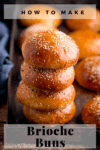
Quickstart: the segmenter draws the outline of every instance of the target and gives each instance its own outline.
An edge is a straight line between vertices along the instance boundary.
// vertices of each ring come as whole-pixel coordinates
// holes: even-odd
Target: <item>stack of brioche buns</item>
[[[30,15],[24,14],[26,15],[21,14],[19,20],[22,25],[27,28],[23,30],[20,36],[18,41],[18,45],[22,52],[24,58],[24,62],[22,63],[20,72],[21,74],[22,80],[19,84],[16,94],[19,101],[24,105],[23,112],[25,116],[31,123],[46,124],[61,124],[66,123],[72,119],[75,113],[76,108],[74,102],[75,94],[75,90],[72,84],[75,76],[78,83],[85,88],[91,90],[96,91],[100,91],[100,74],[99,76],[100,68],[100,55],[100,38],[100,34],[96,32],[100,31],[100,11],[94,7],[86,6],[78,8],[77,9],[80,13],[80,10],[84,10],[85,12],[82,19],[78,19],[76,15],[72,14],[71,16],[73,19],[70,18],[70,15],[65,21],[68,29],[73,32],[69,33],[69,37],[55,28],[61,24],[61,17],[60,12],[56,10],[57,13],[54,15],[49,14],[47,16],[44,11],[46,8],[50,11],[54,9],[50,6],[44,5],[35,5],[25,8],[26,13],[29,10],[39,9],[43,13],[34,17],[34,14]],[[86,124],[95,124],[100,128],[100,95],[98,95],[83,106],[81,113],[81,117],[82,121]],[[77,62],[78,56],[81,61],[76,67],[75,72],[73,66]],[[80,52],[80,57],[79,52],[76,44],[78,45]],[[95,16],[95,9],[96,11],[96,19]],[[75,45],[74,40],[76,43]],[[86,17],[86,19],[83,18]]]
[[[25,116],[31,123],[46,124],[61,124],[66,123],[72,119],[75,113],[76,109],[74,102],[75,94],[75,90],[73,85],[72,84],[74,80],[74,76],[75,76],[73,65],[78,61],[79,55],[79,51],[77,46],[73,40],[68,36],[64,33],[60,31],[51,29],[50,30],[46,29],[48,30],[41,30],[35,33],[30,36],[23,42],[22,47],[22,54],[24,58],[24,62],[22,63],[20,72],[21,74],[22,81],[20,82],[16,93],[18,101],[24,104],[23,112]]]

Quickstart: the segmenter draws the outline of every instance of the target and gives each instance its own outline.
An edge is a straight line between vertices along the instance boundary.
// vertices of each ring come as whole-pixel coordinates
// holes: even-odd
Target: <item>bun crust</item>
[[[75,39],[75,41],[79,48],[80,52],[80,54],[79,59],[83,59],[87,57],[93,56],[97,56],[100,55],[100,34],[94,31],[90,30],[79,30],[74,32],[73,32],[68,35],[71,37],[74,41]]]
[[[65,108],[61,109],[59,109],[51,111],[48,112],[35,110],[29,107],[25,106],[24,105],[23,112],[27,120],[32,123],[43,124],[63,124],[68,122],[74,117],[76,109],[74,102],[72,102],[72,103],[65,106]]]
[[[25,40],[22,46],[22,53],[25,60],[29,63],[37,67],[43,68],[56,69],[66,68],[71,66],[75,64],[78,60],[79,56],[79,51],[77,46],[73,40],[68,36],[64,33],[60,31],[54,30],[50,29],[52,30],[45,30],[39,31],[31,36]]]
[[[47,90],[45,94],[44,91],[42,91],[34,90],[33,88],[29,87],[22,82],[20,82],[19,86],[18,86],[16,94],[17,96],[18,101],[23,104],[28,106],[37,110],[44,110],[46,111],[54,109],[63,108],[64,108],[65,105],[72,102],[74,100],[75,96],[75,90],[73,85],[70,85],[69,87],[62,91],[58,92],[54,93],[56,92],[48,92]]]
[[[95,57],[90,57],[86,58],[79,63],[76,67],[75,72],[76,79],[79,84],[84,87],[90,90],[96,91],[100,91],[100,56],[93,56]]]
[[[23,30],[20,35],[18,41],[18,45],[20,49],[22,45],[22,44],[25,40],[26,38],[30,36],[36,32],[40,30],[49,29],[51,29],[55,27],[46,26],[42,24],[35,24],[33,25],[32,25]]]
[[[23,81],[26,85],[31,86],[37,89],[44,90],[52,91],[55,92],[60,91],[66,88],[71,85],[74,80],[75,75],[73,66],[66,69],[56,69],[58,70],[52,69],[46,69],[38,68],[29,64],[28,63],[24,61],[21,66],[21,77]]]
[[[19,20],[22,25],[26,27],[30,26],[34,24],[43,23],[43,24],[48,26],[55,27],[59,26],[61,22],[61,16],[58,10],[56,10],[56,14],[54,15],[51,14],[51,11],[55,8],[51,7],[50,7],[46,5],[41,5],[37,4],[39,5],[31,6],[27,7],[24,9],[26,13],[25,15],[21,14],[23,15],[20,15]],[[40,10],[40,13],[37,15],[34,14],[34,10]],[[32,12],[32,14],[30,15],[26,12],[30,10],[31,10]],[[48,15],[47,15],[45,10],[49,10],[49,11]],[[42,19],[39,19],[40,18]],[[57,18],[59,19],[56,19]]]
[[[73,15],[74,19],[66,19],[66,24],[69,29],[69,30],[73,31],[83,29],[91,29],[95,31],[99,31],[100,29],[100,12],[97,8],[96,11],[96,19],[92,19],[94,18],[95,10],[95,8],[91,7],[82,7],[76,10],[79,10],[80,13],[80,10],[84,10],[85,13],[90,15],[89,18],[91,19],[79,19],[75,18],[76,17],[74,14],[74,17]],[[88,17],[86,16],[85,16],[86,18]],[[72,18],[72,15],[71,16]]]
[[[96,124],[98,128],[99,127],[100,129],[100,95],[99,95],[95,97],[85,104],[82,109],[81,113],[81,117],[82,121],[86,124]]]

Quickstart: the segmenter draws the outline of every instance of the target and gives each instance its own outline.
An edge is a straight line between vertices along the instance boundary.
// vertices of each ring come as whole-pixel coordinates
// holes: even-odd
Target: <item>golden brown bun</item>
[[[42,23],[45,25],[51,26],[52,27],[56,27],[60,25],[61,21],[61,16],[58,10],[55,9],[54,8],[47,5],[41,5],[37,4],[39,5],[31,6],[27,7],[24,9],[26,13],[25,15],[21,14],[19,18],[20,23],[24,26],[27,27],[33,25],[33,24]],[[40,10],[40,13],[37,15],[34,14],[34,10]],[[56,11],[56,14],[54,15],[51,14],[51,11],[54,9]],[[30,15],[26,12],[29,11],[30,9],[33,13]],[[48,15],[47,15],[45,10],[49,10],[49,11]],[[32,18],[34,19],[31,19]],[[57,18],[59,19],[56,19]]]
[[[73,66],[66,69],[56,69],[58,70],[52,69],[38,68],[34,66],[33,66],[28,63],[24,61],[21,66],[21,77],[24,83],[37,89],[37,88],[39,89],[51,91],[55,92],[60,91],[66,88],[71,85],[74,80],[75,75]]]
[[[56,69],[65,68],[69,67],[73,65],[78,61],[79,55],[79,51],[77,46],[73,40],[68,36],[64,33],[60,31],[50,29],[52,30],[45,30],[39,31],[35,33],[31,36],[26,39],[22,45],[22,53],[25,60],[29,63],[37,67],[43,68]]]
[[[45,112],[47,111],[41,111],[35,110],[31,108],[24,105],[23,111],[25,116],[28,121],[32,123],[43,124],[63,124],[68,122],[74,117],[76,109],[74,102],[71,103],[66,105],[65,108],[61,109],[59,109],[51,111]]]
[[[70,35],[72,39],[75,40],[75,41],[78,46],[80,51],[80,55],[79,59],[83,59],[87,57],[93,56],[100,55],[100,34],[95,32],[96,31],[88,30],[78,30],[80,31],[76,31],[69,34],[69,37]]]
[[[76,67],[75,72],[76,79],[79,84],[84,87],[90,90],[96,91],[100,91],[100,56],[93,56],[95,57],[90,57],[86,58],[79,63]]]
[[[17,96],[18,101],[23,104],[38,110],[49,110],[61,108],[64,108],[65,105],[72,102],[74,100],[75,96],[75,90],[73,85],[70,85],[69,87],[62,91],[54,93],[55,92],[48,92],[47,90],[45,94],[44,91],[42,91],[34,90],[34,89],[29,87],[22,82],[20,82],[19,86],[18,86],[16,94]]]
[[[93,19],[95,14],[95,8],[91,7],[82,7],[76,10],[79,10],[80,13],[80,10],[84,10],[85,14],[88,15],[86,14],[90,15],[89,18],[91,19],[79,19],[75,18],[78,17],[74,15],[74,17],[73,15],[74,19],[68,19],[70,18],[66,19],[66,24],[68,28],[72,31],[73,31],[81,29],[91,29],[95,31],[96,31],[100,30],[100,12],[97,8],[96,11],[96,19]],[[87,17],[86,18],[88,17],[83,15],[83,17]],[[78,16],[80,15],[79,13]],[[82,15],[80,16],[82,17]],[[71,16],[72,18],[72,15]],[[88,34],[87,35],[88,37]]]
[[[100,95],[99,95],[95,97],[85,104],[82,109],[81,113],[81,117],[82,121],[86,124],[96,124],[98,128],[99,127],[100,129]]]
[[[18,45],[20,49],[22,45],[22,44],[28,36],[30,36],[34,33],[40,30],[49,29],[53,28],[55,27],[46,26],[42,24],[36,24],[32,25],[23,30],[20,35],[18,41]]]

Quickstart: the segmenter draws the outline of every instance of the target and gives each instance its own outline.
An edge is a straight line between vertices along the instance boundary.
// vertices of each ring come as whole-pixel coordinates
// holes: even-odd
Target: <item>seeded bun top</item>
[[[26,39],[23,44],[22,47],[22,53],[25,60],[29,63],[36,66],[36,67],[45,68],[56,69],[65,68],[69,67],[73,65],[78,61],[79,55],[79,50],[77,46],[73,40],[69,36],[62,32],[57,30],[49,29],[51,30],[43,30],[39,31]]]
[[[91,56],[93,57],[88,57],[84,59],[76,66],[75,71],[75,76],[77,81],[81,86],[93,91],[100,91],[100,56]]]
[[[96,124],[96,127],[100,128],[100,95],[95,96],[93,99],[92,99],[87,102],[83,107],[81,111],[81,118],[83,122],[83,123],[88,124]]]
[[[20,49],[24,41],[27,37],[32,35],[34,33],[40,30],[49,29],[57,29],[53,27],[53,28],[49,26],[47,26],[41,23],[37,24],[34,24],[24,29],[21,33],[18,40],[18,45]]]

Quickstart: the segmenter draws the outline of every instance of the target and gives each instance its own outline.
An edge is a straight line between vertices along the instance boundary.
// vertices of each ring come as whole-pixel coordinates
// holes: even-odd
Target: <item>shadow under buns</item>
[[[46,111],[54,109],[63,108],[64,108],[65,105],[72,102],[74,100],[75,96],[76,93],[73,85],[70,85],[69,87],[62,91],[58,92],[54,93],[56,92],[42,91],[34,90],[33,88],[29,87],[26,85],[21,81],[19,84],[18,89],[17,87],[17,91],[16,93],[18,101],[23,104],[28,106],[37,110],[44,110]]]
[[[86,58],[83,60],[76,66],[75,71],[75,77],[77,82],[83,87],[93,91],[100,91],[100,56],[94,56]]]
[[[25,40],[22,46],[22,53],[25,60],[29,63],[37,67],[43,68],[56,69],[65,68],[69,67],[73,65],[78,61],[79,55],[79,50],[77,46],[74,41],[69,36],[62,32],[57,30],[52,30],[53,29],[49,30],[45,30],[39,31],[31,36]]]
[[[61,21],[61,15],[59,11],[52,7],[51,7],[47,5],[37,4],[39,5],[31,5],[28,7],[27,7],[24,9],[26,13],[25,15],[21,14],[19,17],[19,20],[22,25],[26,27],[32,25],[32,24],[43,23],[45,25],[51,26],[52,27],[56,27],[60,25]],[[34,14],[34,10],[38,10],[41,12],[37,15]],[[56,13],[55,15],[52,15],[51,12],[53,9],[55,9]],[[30,9],[33,13],[30,15],[26,12],[29,11]],[[46,11],[44,10],[49,10],[49,13],[47,14],[46,15]]]
[[[73,66],[65,69],[52,69],[38,68],[34,66],[31,65],[25,61],[24,61],[21,66],[21,77],[24,83],[37,89],[37,88],[39,89],[51,91],[55,92],[60,91],[66,88],[71,85],[74,80],[75,75]]]
[[[100,55],[100,34],[94,31],[87,29],[89,30],[81,30],[75,31],[69,34],[70,37],[74,40],[75,40],[76,43],[79,48],[80,54],[79,59],[83,59],[87,57],[93,56],[97,56]]]
[[[86,124],[96,124],[98,128],[99,127],[100,129],[100,95],[98,95],[92,99],[85,104],[82,109],[81,113],[81,117],[82,121]]]
[[[45,112],[47,111],[41,111],[35,110],[29,107],[24,105],[23,112],[27,120],[31,122],[31,123],[44,124],[63,124],[68,122],[74,117],[76,109],[76,107],[74,103],[74,102],[71,103],[66,105],[65,108],[61,109],[59,109],[51,111]]]

